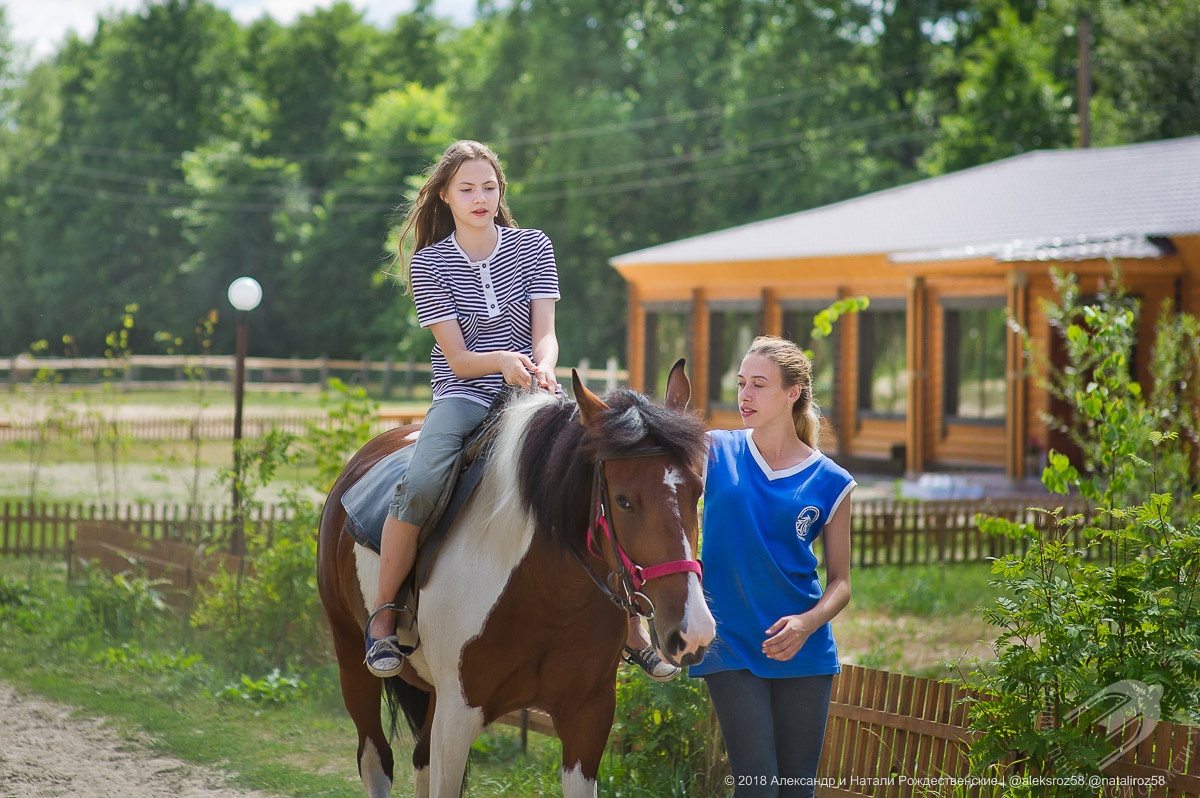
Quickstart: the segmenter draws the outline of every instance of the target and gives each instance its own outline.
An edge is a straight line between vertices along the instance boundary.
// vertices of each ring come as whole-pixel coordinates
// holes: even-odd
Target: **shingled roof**
[[[1153,257],[1170,248],[1168,236],[1200,235],[1200,136],[1116,147],[1036,151],[939,177],[932,178],[821,207],[672,242],[611,258],[612,265],[755,261],[885,253],[893,261],[957,260],[991,256],[999,260],[1073,260],[1103,256]]]

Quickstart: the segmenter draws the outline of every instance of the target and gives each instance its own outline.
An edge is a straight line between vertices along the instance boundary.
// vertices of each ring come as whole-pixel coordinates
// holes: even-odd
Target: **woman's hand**
[[[768,658],[780,661],[789,661],[798,653],[811,634],[812,630],[808,629],[803,615],[785,616],[774,623],[766,632],[768,636],[762,647],[763,652]]]

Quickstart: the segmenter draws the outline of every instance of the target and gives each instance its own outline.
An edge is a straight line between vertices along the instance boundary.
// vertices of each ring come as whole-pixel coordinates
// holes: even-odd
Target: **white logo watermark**
[[[1095,766],[1101,771],[1135,747],[1152,733],[1160,718],[1160,705],[1163,689],[1161,685],[1149,685],[1137,680],[1123,680],[1105,687],[1064,716],[1062,723],[1086,729],[1096,727],[1101,729],[1105,740],[1114,750]]]

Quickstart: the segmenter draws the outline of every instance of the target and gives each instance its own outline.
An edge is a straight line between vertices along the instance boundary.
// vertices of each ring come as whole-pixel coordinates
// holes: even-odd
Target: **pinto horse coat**
[[[402,709],[418,737],[413,756],[415,793],[419,798],[459,796],[470,746],[487,725],[509,712],[534,707],[549,713],[562,746],[562,788],[566,798],[595,797],[598,768],[615,715],[615,680],[630,613],[647,616],[659,653],[677,666],[697,662],[713,639],[716,625],[703,597],[696,555],[701,481],[696,471],[707,447],[702,424],[685,410],[691,391],[681,360],[670,374],[665,408],[628,389],[599,400],[572,374],[577,405],[542,393],[515,399],[502,412],[491,457],[478,488],[454,524],[419,595],[420,644],[398,677],[381,681],[364,666],[363,630],[379,573],[379,555],[356,543],[346,530],[341,497],[375,462],[415,440],[415,426],[387,431],[369,442],[350,460],[325,503],[318,542],[318,583],[334,640],[344,701],[357,729],[359,774],[370,798],[391,796],[394,760],[379,712],[385,687],[393,710]]]

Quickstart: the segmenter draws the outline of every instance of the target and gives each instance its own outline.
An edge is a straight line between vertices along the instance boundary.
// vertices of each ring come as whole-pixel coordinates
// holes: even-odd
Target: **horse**
[[[701,479],[697,472],[707,446],[703,424],[685,409],[692,393],[681,359],[670,372],[663,406],[628,388],[597,397],[571,371],[575,402],[545,392],[524,394],[504,406],[495,424],[492,451],[476,490],[456,518],[418,595],[420,642],[398,676],[379,680],[364,666],[364,630],[379,573],[379,556],[350,536],[340,498],[374,463],[414,441],[416,425],[385,431],[364,445],[348,462],[326,499],[318,535],[318,585],[336,651],[343,701],[357,729],[359,775],[369,798],[391,796],[394,762],[380,707],[386,690],[393,734],[401,711],[417,738],[412,757],[414,792],[418,798],[460,796],[470,747],[488,725],[515,710],[535,708],[548,713],[561,744],[561,779],[564,798],[595,797],[599,765],[616,712],[616,679],[630,616],[645,618],[659,656],[680,667],[700,661],[715,635],[715,622],[703,597],[700,563],[696,560]]]

